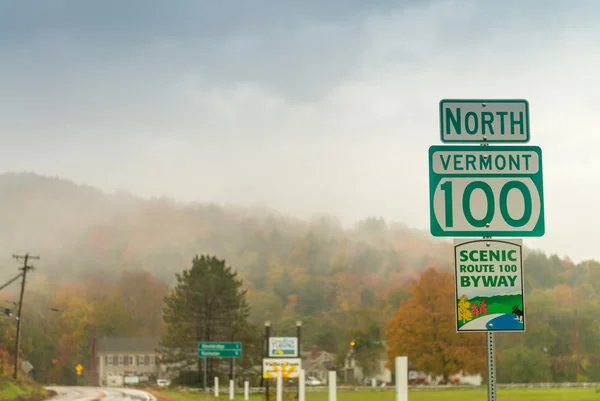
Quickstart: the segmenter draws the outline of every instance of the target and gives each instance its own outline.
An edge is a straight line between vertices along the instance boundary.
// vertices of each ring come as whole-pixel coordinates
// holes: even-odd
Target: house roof
[[[141,353],[143,352],[152,353],[156,352],[159,345],[160,337],[97,337],[96,349],[98,353]]]
[[[315,358],[309,358],[302,361],[302,368],[307,371],[326,371],[335,365],[336,355],[328,352],[323,351],[319,351]]]

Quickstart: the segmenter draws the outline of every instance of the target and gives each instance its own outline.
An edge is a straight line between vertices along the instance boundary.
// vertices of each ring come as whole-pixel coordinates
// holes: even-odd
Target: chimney
[[[317,358],[319,351],[318,347],[316,345],[312,345],[310,353],[311,359],[313,359],[313,360]]]

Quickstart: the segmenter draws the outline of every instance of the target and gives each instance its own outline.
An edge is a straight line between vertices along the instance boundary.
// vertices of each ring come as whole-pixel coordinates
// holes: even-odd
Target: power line
[[[23,301],[24,294],[26,281],[27,272],[34,269],[33,265],[28,265],[28,261],[31,259],[38,260],[41,258],[38,256],[32,256],[27,253],[24,255],[13,255],[13,258],[17,260],[23,260],[23,266],[20,268],[22,277],[21,290],[19,299],[17,317],[16,316],[17,322],[16,340],[15,349],[14,374],[15,381],[18,377],[18,366],[20,349],[21,329],[21,321]]]
[[[22,276],[22,273],[21,273],[15,277],[4,284],[0,287],[0,291],[2,290],[11,284],[15,281]]]

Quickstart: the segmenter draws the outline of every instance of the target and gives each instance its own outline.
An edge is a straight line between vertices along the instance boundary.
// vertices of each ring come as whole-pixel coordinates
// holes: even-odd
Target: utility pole
[[[40,260],[40,256],[30,256],[28,252],[24,255],[13,255],[13,258],[19,260],[23,259],[23,267],[19,268],[22,270],[22,278],[21,289],[18,307],[17,320],[16,342],[15,347],[14,375],[15,381],[18,377],[19,355],[20,350],[21,330],[21,321],[23,301],[26,281],[27,272],[33,269],[33,266],[27,264],[30,259]]]
[[[574,320],[575,342],[576,364],[576,379],[574,380],[578,381],[579,380],[580,372],[580,361],[579,357],[580,353],[579,338],[578,315],[578,311],[579,310],[575,309],[574,314]]]

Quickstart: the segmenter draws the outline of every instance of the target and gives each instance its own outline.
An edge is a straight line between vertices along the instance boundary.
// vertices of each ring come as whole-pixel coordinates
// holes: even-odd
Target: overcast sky
[[[532,144],[543,147],[547,233],[542,239],[525,239],[525,244],[578,259],[600,258],[596,235],[600,214],[597,185],[600,180],[598,125],[600,102],[600,2],[594,1],[371,0],[286,1],[278,0],[209,0],[0,1],[0,171],[25,170],[64,177],[111,191],[121,188],[143,196],[166,194],[177,199],[239,203],[264,203],[282,212],[305,218],[317,213],[335,214],[347,225],[371,214],[429,229],[427,149],[439,143],[438,103],[441,98],[524,98],[530,101]]]

